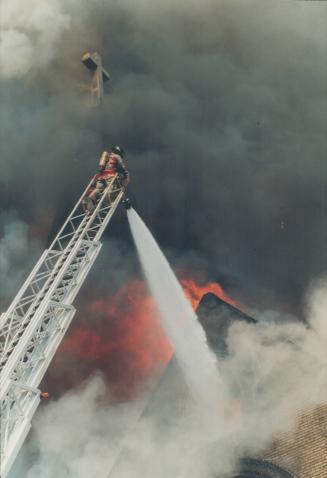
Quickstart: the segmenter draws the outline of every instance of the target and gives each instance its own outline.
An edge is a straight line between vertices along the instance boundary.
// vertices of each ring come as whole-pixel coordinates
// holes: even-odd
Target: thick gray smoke
[[[94,377],[77,390],[71,391],[56,402],[54,401],[40,411],[34,423],[34,434],[25,453],[18,463],[27,478],[53,478],[59,475],[68,478],[86,478],[92,472],[101,477],[109,477],[110,470],[114,470],[111,478],[129,477],[138,478],[176,476],[180,477],[209,478],[221,476],[235,469],[237,458],[246,455],[254,456],[261,453],[280,433],[291,430],[299,411],[326,402],[327,373],[326,326],[327,284],[321,284],[311,293],[308,317],[309,328],[303,324],[272,324],[262,321],[257,326],[244,323],[232,326],[229,332],[228,344],[230,356],[220,363],[220,369],[233,397],[231,405],[230,426],[224,429],[223,437],[207,425],[204,430],[193,416],[191,402],[184,416],[179,418],[173,415],[165,420],[156,422],[156,413],[160,416],[162,408],[169,408],[167,397],[172,398],[171,409],[180,398],[172,384],[164,383],[173,390],[162,397],[163,402],[157,401],[155,412],[136,423],[143,405],[142,401],[114,407],[107,404],[110,392],[101,377]],[[123,448],[122,468],[113,466]],[[21,476],[18,468],[12,478]],[[212,438],[215,434],[221,437],[213,442]],[[215,411],[211,409],[213,425]]]
[[[2,2],[2,36],[10,46],[1,48],[2,63],[11,62],[3,69],[1,87],[1,207],[13,206],[23,219],[52,235],[95,167],[97,154],[114,143],[120,143],[126,148],[133,181],[131,188],[138,209],[164,248],[174,250],[175,258],[195,250],[207,277],[221,280],[253,304],[267,308],[280,307],[292,312],[303,312],[300,306],[311,279],[325,273],[327,231],[326,226],[326,175],[327,87],[326,75],[327,40],[326,2],[312,2],[241,0],[192,2],[108,1],[81,2],[52,0],[45,2]],[[88,73],[79,60],[86,49],[99,49],[112,78],[102,110],[89,112],[84,101],[87,95]],[[33,54],[18,54],[8,36]],[[120,223],[112,233],[121,237]]]
[[[33,0],[27,3],[21,0],[2,0],[1,5],[0,28],[0,77],[6,79],[10,79],[23,76],[30,71],[36,72],[47,67],[56,56],[62,34],[70,27],[71,20],[68,14],[63,11],[63,5],[65,3],[61,0],[53,0],[45,2],[41,0]]]
[[[93,172],[100,152],[115,142],[124,145],[133,181],[131,187],[137,209],[150,227],[161,246],[170,250],[177,263],[192,256],[203,269],[202,277],[221,280],[230,292],[237,291],[243,300],[260,308],[280,308],[304,316],[303,301],[311,282],[326,273],[326,229],[327,35],[327,7],[325,2],[241,0],[167,1],[97,0],[30,2],[5,0],[1,2],[0,161],[0,211],[13,210],[20,224],[27,224],[41,241],[49,240]],[[308,397],[305,385],[312,386],[313,376],[318,395],[324,380],[324,362],[323,321],[314,323],[317,335],[300,324],[235,328],[230,331],[231,358],[223,365],[231,387],[241,400],[246,418],[237,448],[249,447],[254,451],[259,440],[251,435],[253,423],[262,423],[270,405],[280,415],[276,428],[280,431],[291,405],[282,400],[291,385],[286,378],[294,375],[299,381],[297,399],[304,404],[317,397]],[[37,430],[40,458],[30,475],[57,476],[59,458],[63,460],[62,476],[83,478],[83,455],[104,467],[109,466],[100,446],[100,457],[92,448],[106,437],[110,442],[109,423],[103,419],[103,408],[97,406],[102,383],[92,382],[80,395],[73,392],[60,403],[44,409]],[[100,51],[112,77],[102,109],[91,112],[87,106],[88,72],[79,60],[86,49]],[[147,458],[164,449],[159,434],[154,441],[151,426],[145,430],[144,447],[138,439],[133,447]],[[121,216],[117,215],[109,233],[121,243],[129,240]],[[217,446],[217,466],[227,469],[237,454],[231,446],[232,457]],[[92,277],[105,277],[108,290],[113,286],[103,261]],[[16,270],[27,271],[29,266],[23,256],[16,255]],[[60,448],[64,428],[70,446],[65,456]],[[72,426],[54,426],[64,415],[72,419]],[[1,246],[5,247],[12,221],[8,219]],[[12,287],[4,286],[4,300],[13,296]],[[72,402],[81,411],[78,417],[70,413]],[[259,431],[263,444],[268,440],[266,428]],[[90,441],[87,425],[91,423],[96,427]],[[301,364],[305,382],[297,373],[296,363]],[[247,361],[253,368],[253,375],[243,368]],[[83,430],[80,419],[84,412],[87,419]],[[5,260],[1,266],[7,275],[8,265]],[[321,305],[318,316],[322,318],[325,308]],[[252,393],[258,407],[250,399]]]
[[[33,235],[33,231],[29,230],[28,225],[20,220],[14,212],[0,213],[0,228],[1,232],[0,245],[0,306],[4,309],[8,304],[8,297],[15,295],[18,289],[22,284],[29,272],[29,268],[33,266],[35,261],[41,253],[42,244],[38,238]]]

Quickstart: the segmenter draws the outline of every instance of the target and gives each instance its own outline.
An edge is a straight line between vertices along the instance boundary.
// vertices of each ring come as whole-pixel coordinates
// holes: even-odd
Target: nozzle
[[[132,205],[131,207],[131,202],[129,198],[125,197],[125,198],[122,202],[123,205],[126,210],[127,210],[131,209]]]

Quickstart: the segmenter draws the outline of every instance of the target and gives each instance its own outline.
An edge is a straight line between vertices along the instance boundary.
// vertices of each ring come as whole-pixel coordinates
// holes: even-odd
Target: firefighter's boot
[[[93,200],[88,196],[83,199],[83,206],[84,210],[87,214],[91,214],[93,213],[95,209],[95,205]]]

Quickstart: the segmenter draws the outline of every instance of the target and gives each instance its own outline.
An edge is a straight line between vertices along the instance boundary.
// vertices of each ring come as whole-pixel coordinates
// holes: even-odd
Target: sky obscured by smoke
[[[0,230],[0,253],[1,305],[7,305],[29,270],[36,256],[51,238],[96,168],[98,155],[113,144],[120,144],[127,150],[127,161],[132,177],[131,192],[136,208],[163,248],[168,251],[172,265],[194,277],[221,281],[229,293],[257,308],[282,309],[306,317],[304,304],[309,286],[326,271],[327,222],[326,159],[327,142],[327,5],[323,2],[240,0],[169,1],[131,0],[46,0],[2,0],[0,7]],[[289,390],[289,376],[295,380],[293,394],[301,405],[321,400],[326,386],[324,373],[326,332],[324,320],[326,290],[316,301],[319,318],[310,320],[318,335],[299,324],[269,325],[256,329],[248,324],[230,331],[231,358],[223,365],[231,387],[244,403],[245,423],[237,445],[243,452],[245,443],[252,453],[258,443],[267,441],[266,429],[256,429],[257,436],[251,438],[251,432],[264,415],[271,424],[277,414],[276,431],[281,430],[286,418],[292,420],[292,401],[285,403],[279,399]],[[58,455],[63,461],[61,476],[90,476],[89,466],[108,467],[108,443],[122,415],[98,405],[107,390],[100,379],[93,380],[79,394],[74,392],[45,408],[36,427],[38,462],[33,458],[32,478],[58,476]],[[119,286],[139,274],[123,212],[118,212],[107,234],[114,240],[101,254],[88,280],[95,297]],[[88,108],[88,72],[79,60],[85,50],[99,50],[112,77],[102,108],[96,111]],[[155,461],[165,435],[155,437],[150,423],[142,435],[149,448],[139,449],[140,441],[131,445]],[[218,447],[216,457],[225,457],[220,466],[229,466],[237,454]],[[187,429],[178,427],[181,434],[166,453],[176,455],[175,444],[182,445]],[[63,435],[71,447],[62,455]],[[253,396],[258,407],[247,401]],[[313,387],[317,395],[307,394]],[[251,365],[252,375],[245,375]]]
[[[176,268],[189,275],[222,282],[228,292],[259,309],[281,309],[308,318],[313,329],[308,331],[303,324],[265,324],[258,328],[246,324],[232,328],[229,335],[230,357],[222,367],[230,387],[241,401],[245,418],[243,433],[238,433],[237,449],[216,446],[214,457],[200,465],[226,469],[245,451],[254,452],[259,443],[267,443],[273,431],[280,432],[293,418],[293,402],[280,399],[286,394],[296,397],[299,407],[321,401],[326,387],[325,289],[316,296],[314,313],[307,315],[304,306],[311,283],[325,274],[327,234],[326,156],[327,112],[327,10],[325,2],[238,0],[170,1],[32,0],[2,0],[0,8],[0,200],[0,254],[1,304],[7,305],[45,244],[49,241],[95,169],[100,151],[118,143],[127,150],[127,162],[132,176],[131,193],[137,209]],[[58,476],[58,465],[62,476],[82,477],[109,469],[115,448],[113,432],[130,423],[130,408],[109,411],[103,401],[109,390],[97,377],[83,388],[51,404],[39,415],[34,440],[31,444],[30,478]],[[108,231],[112,242],[107,242],[90,277],[83,302],[103,296],[140,274],[123,213],[119,211]],[[194,435],[178,424],[178,434],[171,450],[164,434],[154,433],[152,424],[146,423],[140,439],[129,446],[155,467],[159,453],[175,459],[187,434],[192,448]],[[112,76],[102,108],[96,111],[88,108],[88,72],[79,60],[84,51],[101,51],[104,64]],[[269,423],[276,428],[257,427],[257,423]],[[63,437],[67,437],[67,446],[63,454]]]
[[[1,285],[0,292],[0,303],[5,303],[10,296],[14,295],[17,291],[17,285],[24,281],[30,270],[34,265],[34,261],[38,258],[38,253],[42,245],[41,239],[28,235],[28,226],[17,217],[17,213],[10,211],[0,213],[0,228],[1,232],[0,241],[0,281]]]
[[[1,210],[10,208],[31,228],[37,230],[41,240],[48,240],[57,228],[96,166],[97,157],[103,149],[117,142],[125,147],[132,178],[131,192],[138,210],[162,246],[171,252],[176,264],[191,255],[201,267],[204,278],[218,279],[246,301],[259,307],[273,307],[300,313],[304,294],[312,279],[325,273],[327,230],[326,226],[327,38],[327,9],[324,2],[203,1],[200,6],[197,2],[101,1],[33,1],[27,10],[26,2],[4,0],[1,5],[0,82],[1,116]],[[105,65],[112,75],[102,109],[94,112],[87,105],[88,72],[80,62],[81,54],[88,49],[101,51]],[[110,234],[131,243],[121,214]]]

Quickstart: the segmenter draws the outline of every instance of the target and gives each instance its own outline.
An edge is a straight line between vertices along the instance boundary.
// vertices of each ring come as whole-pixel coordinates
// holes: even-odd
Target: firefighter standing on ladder
[[[126,188],[130,180],[129,174],[124,163],[124,152],[122,148],[118,146],[112,148],[110,153],[106,152],[106,151],[102,153],[99,163],[99,171],[96,175],[90,188],[87,192],[83,202],[84,209],[89,213],[93,213],[99,198],[110,180],[117,174],[123,188]]]

